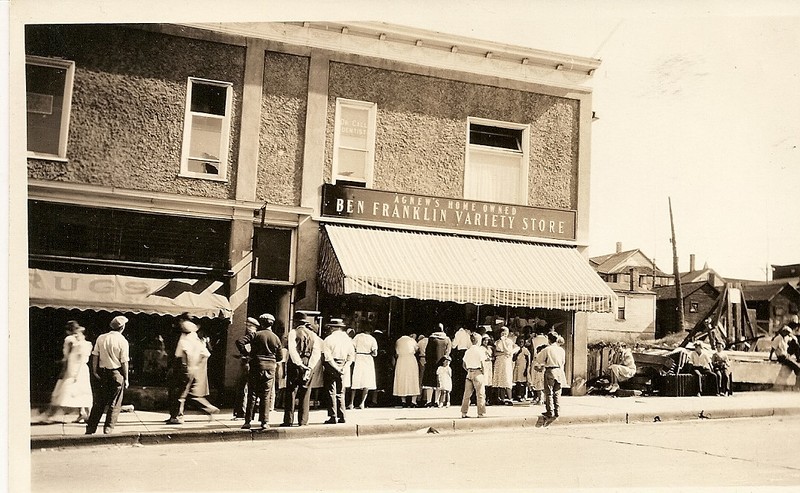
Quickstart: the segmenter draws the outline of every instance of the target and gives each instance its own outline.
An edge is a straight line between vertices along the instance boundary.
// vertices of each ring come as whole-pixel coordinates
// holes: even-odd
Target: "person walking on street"
[[[81,326],[75,321],[68,321],[67,328],[69,335],[65,338],[62,348],[63,356],[61,374],[51,395],[51,403],[47,415],[48,420],[59,410],[78,409],[78,418],[73,422],[78,423],[85,423],[89,415],[89,410],[92,406],[93,398],[88,363],[91,357],[92,345],[85,337],[85,328]]]
[[[92,409],[87,421],[86,434],[90,435],[96,432],[101,416],[105,413],[106,417],[103,430],[104,435],[112,433],[117,422],[121,409],[124,391],[129,385],[129,343],[122,334],[128,321],[125,316],[115,316],[110,323],[110,331],[99,336],[92,352],[92,374],[98,380]]]
[[[289,357],[286,366],[287,383],[285,392],[284,415],[282,427],[289,427],[293,425],[295,410],[295,399],[298,403],[297,417],[299,426],[307,426],[310,406],[312,371],[321,357],[321,347],[317,343],[317,338],[309,322],[304,319],[299,321],[297,326],[289,331],[287,337],[287,345]]]
[[[483,371],[486,355],[483,347],[481,344],[481,336],[477,333],[472,333],[471,338],[472,345],[467,349],[463,355],[462,364],[466,372],[464,390],[462,398],[461,413],[461,418],[467,418],[471,397],[474,392],[476,394],[477,414],[479,418],[483,417],[486,413],[485,377]]]
[[[549,344],[542,352],[541,360],[544,362],[544,375],[545,411],[541,414],[546,418],[559,418],[559,399],[563,385],[566,384],[566,377],[564,372],[565,358],[565,351],[558,342],[559,336],[554,331],[547,334]]]
[[[209,415],[218,413],[219,409],[211,404],[206,398],[208,394],[207,361],[211,354],[207,346],[207,342],[197,336],[198,326],[186,318],[179,320],[178,325],[182,333],[174,353],[175,361],[172,385],[170,389],[170,398],[171,402],[170,417],[165,423],[177,426],[184,423],[184,410],[186,399],[190,397],[195,402],[200,405],[202,410]]]
[[[347,368],[355,358],[354,346],[351,339],[343,330],[347,326],[342,322],[338,320],[331,322],[328,326],[332,332],[324,340],[323,351],[325,360],[323,374],[324,385],[327,390],[329,398],[328,407],[328,419],[325,424],[345,423],[345,408],[344,383],[343,378]]]
[[[271,328],[275,321],[274,316],[265,313],[261,318],[264,322],[256,333],[248,333],[236,341],[236,346],[239,352],[250,359],[250,373],[248,383],[248,399],[242,429],[250,429],[253,417],[256,398],[259,402],[259,416],[262,429],[267,427],[269,419],[268,407],[273,388],[277,360],[280,356],[281,344],[280,338],[272,332]],[[246,320],[252,325],[258,326],[259,322],[251,317]],[[246,349],[249,344],[250,350]]]

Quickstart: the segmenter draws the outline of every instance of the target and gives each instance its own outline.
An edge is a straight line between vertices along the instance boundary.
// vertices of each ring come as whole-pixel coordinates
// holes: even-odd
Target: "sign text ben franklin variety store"
[[[547,239],[575,240],[576,211],[553,209],[461,199],[436,197],[374,190],[356,187],[326,184],[323,188],[322,216],[377,222],[477,232],[488,232]]]

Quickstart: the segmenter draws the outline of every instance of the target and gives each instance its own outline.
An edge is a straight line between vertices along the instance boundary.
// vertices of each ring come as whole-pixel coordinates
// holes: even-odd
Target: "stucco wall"
[[[31,55],[61,57],[76,63],[67,151],[68,162],[28,160],[29,178],[103,185],[132,189],[221,198],[233,198],[236,172],[236,155],[244,63],[244,48],[172,36],[119,26],[84,25],[58,26],[29,26],[26,30],[26,53]],[[190,76],[233,83],[233,108],[228,158],[228,182],[220,182],[179,177],[187,83]]]
[[[651,294],[616,293],[620,296],[626,296],[626,307],[625,320],[616,320],[616,309],[610,313],[589,313],[588,324],[588,343],[618,341],[634,341],[644,339],[653,339],[655,334],[655,310],[656,296]]]
[[[265,62],[259,150],[258,180],[256,194],[256,198],[275,204],[291,206],[300,205],[303,165],[303,157],[308,85],[309,58],[271,52],[265,52]]]
[[[377,121],[374,178],[373,188],[378,189],[439,196],[458,197],[463,196],[467,120],[470,116],[510,122],[531,124],[530,146],[529,205],[573,209],[577,206],[578,131],[579,104],[577,100],[374,68],[332,62],[330,69],[328,117],[324,178],[327,183],[331,180],[335,103],[337,97],[373,102],[377,103]]]

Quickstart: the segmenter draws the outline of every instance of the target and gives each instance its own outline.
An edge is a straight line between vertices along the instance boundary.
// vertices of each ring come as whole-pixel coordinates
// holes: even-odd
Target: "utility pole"
[[[676,295],[678,304],[677,307],[678,313],[679,331],[683,331],[685,328],[685,320],[684,303],[678,263],[678,258],[675,234],[673,215],[671,204],[671,198],[668,197],[669,208],[671,228],[671,239],[673,254],[673,274],[675,279]]]

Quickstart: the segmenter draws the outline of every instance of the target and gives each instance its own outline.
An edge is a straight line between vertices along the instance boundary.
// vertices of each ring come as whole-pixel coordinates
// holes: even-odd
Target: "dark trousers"
[[[786,356],[778,356],[777,359],[778,362],[792,370],[796,376],[800,376],[800,365],[796,362],[790,359]]]
[[[190,376],[186,367],[177,366],[173,369],[172,380],[169,390],[170,410],[170,418],[178,418],[182,417],[184,413],[185,401],[191,389],[193,378]]]
[[[87,421],[87,433],[95,433],[101,417],[105,412],[106,416],[104,426],[104,433],[110,433],[114,428],[117,422],[121,409],[124,390],[124,379],[120,369],[112,369],[114,370],[99,368],[99,381],[93,396],[93,406],[89,417]]]
[[[451,400],[454,402],[461,402],[465,388],[465,384],[467,373],[463,366],[463,357],[466,351],[464,350],[454,349],[451,353],[452,361],[450,365],[452,369],[452,383]]]
[[[714,385],[716,389],[719,389],[719,381],[715,373],[712,372],[709,368],[705,367],[701,367],[691,366],[691,372],[697,376],[698,386],[698,394],[702,394],[703,392],[702,380],[704,375],[710,375],[714,377]]]
[[[303,382],[303,376],[304,370],[290,362],[287,365],[287,385],[285,391],[284,416],[283,423],[289,425],[293,424],[295,408],[295,399],[298,400],[297,410],[298,416],[298,424],[302,426],[308,424],[308,418],[310,410],[310,403],[311,389],[309,388],[310,382]]]
[[[248,396],[246,409],[244,419],[246,423],[250,423],[253,418],[255,403],[258,399],[260,420],[262,424],[268,423],[269,413],[268,405],[273,389],[273,384],[277,363],[274,361],[265,360],[256,362],[252,361],[250,365],[250,370],[248,382]]]
[[[334,419],[344,420],[345,399],[342,375],[338,370],[326,362],[323,368],[323,383],[328,395],[328,416]]]

